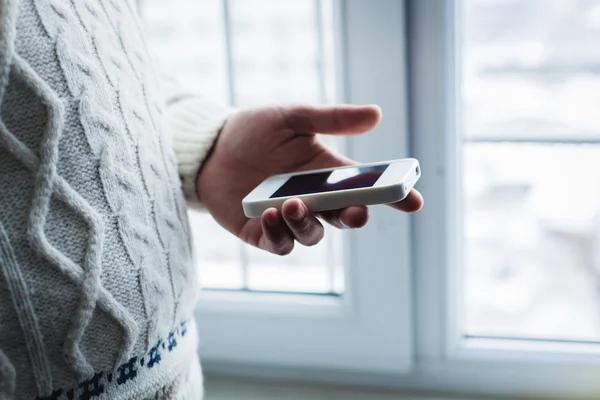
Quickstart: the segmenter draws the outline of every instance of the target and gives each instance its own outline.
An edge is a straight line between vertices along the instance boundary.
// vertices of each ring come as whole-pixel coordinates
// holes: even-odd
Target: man
[[[298,200],[288,200],[280,210],[268,209],[260,219],[248,220],[242,212],[241,199],[269,175],[300,170],[348,165],[354,162],[327,149],[314,134],[361,134],[376,126],[382,114],[376,106],[296,107],[269,107],[233,112],[157,79],[132,4],[119,0],[0,0],[0,269],[0,398],[89,399],[202,398],[202,377],[196,354],[196,334],[193,312],[197,292],[189,229],[183,197],[191,204],[205,207],[223,227],[252,245],[279,255],[289,254],[296,243],[311,246],[323,239],[321,219],[339,228],[359,228],[368,221],[367,208],[359,206],[314,215]],[[407,213],[421,209],[422,197],[414,190],[405,200],[392,206]]]

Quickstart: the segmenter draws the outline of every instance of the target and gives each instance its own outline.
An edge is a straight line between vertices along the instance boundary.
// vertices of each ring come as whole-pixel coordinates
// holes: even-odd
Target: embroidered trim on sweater
[[[183,363],[179,354],[174,354],[175,350],[187,335],[192,334],[189,330],[187,322],[182,322],[163,339],[150,348],[148,352],[142,356],[136,356],[131,358],[112,372],[97,372],[92,378],[80,383],[76,388],[54,390],[50,396],[42,397],[36,397],[36,400],[60,400],[64,399],[71,400],[93,400],[108,397],[111,392],[118,391],[120,387],[133,384],[148,371],[159,367],[169,357],[167,362],[171,364],[175,362]],[[164,393],[169,393],[170,383],[157,390],[155,397],[161,398],[165,396]],[[125,389],[125,394],[134,398],[134,393],[128,393]],[[170,368],[169,364],[163,367]]]

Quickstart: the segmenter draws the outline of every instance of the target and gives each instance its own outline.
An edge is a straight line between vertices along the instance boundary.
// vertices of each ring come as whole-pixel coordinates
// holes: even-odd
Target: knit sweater
[[[195,185],[197,172],[228,112],[161,80],[154,70],[132,0],[0,0],[0,399],[89,399],[200,398],[201,380],[196,353],[196,329],[193,317],[197,291],[192,245],[184,198],[197,205]]]

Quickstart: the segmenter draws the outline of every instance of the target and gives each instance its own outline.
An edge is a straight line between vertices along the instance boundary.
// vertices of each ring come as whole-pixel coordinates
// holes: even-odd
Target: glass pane
[[[600,139],[600,113],[596,112],[600,98],[600,53],[595,50],[600,40],[600,2],[580,0],[464,0],[462,82],[463,156],[463,252],[465,333],[471,335],[573,340],[600,340]],[[575,137],[586,137],[589,144],[568,144]],[[528,143],[509,142],[517,139]]]
[[[188,89],[199,92],[204,96],[222,103],[228,103],[228,82],[225,37],[223,27],[223,9],[221,0],[142,0],[140,10],[145,24],[147,39],[156,58],[160,72],[170,74],[185,84]]]
[[[160,0],[143,0],[142,7],[151,46],[157,55],[160,64],[202,95],[224,103],[233,103],[237,106],[251,106],[276,103],[330,103],[334,101],[335,81],[333,26],[333,0],[306,0],[287,2],[276,0],[179,0],[168,2]],[[312,248],[297,247],[291,255],[284,258],[271,255],[240,243],[238,239],[218,226],[208,214],[189,212],[198,256],[201,283],[204,288],[321,293],[343,293],[344,283],[341,256],[341,237],[338,231],[326,227],[326,241]],[[335,146],[336,142],[324,137],[329,144]]]
[[[318,60],[318,37],[315,0],[294,1],[266,0],[231,0],[232,44],[236,92],[239,104],[248,105],[265,103],[299,101],[314,102],[320,100]]]
[[[464,120],[466,137],[493,137],[497,138],[528,137],[542,138],[555,137],[600,137],[600,114],[597,109],[600,102],[600,53],[597,48],[600,41],[600,2],[596,0],[463,0],[464,7],[463,32],[464,36],[463,69],[463,100],[467,118]]]
[[[283,258],[262,251],[246,245],[247,249],[249,262],[248,287],[253,290],[302,292],[311,293],[330,293],[341,294],[344,288],[343,273],[341,258],[341,246],[339,233],[332,228],[326,227],[327,239],[316,246],[309,248],[298,245],[290,255]]]
[[[464,210],[465,258],[466,329],[469,334],[483,335],[595,340],[600,338],[600,145],[556,145],[471,143],[464,146]]]

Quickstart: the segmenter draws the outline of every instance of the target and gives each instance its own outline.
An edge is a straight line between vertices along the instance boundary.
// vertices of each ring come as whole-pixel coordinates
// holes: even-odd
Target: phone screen
[[[316,193],[336,191],[340,190],[370,187],[374,185],[386,169],[388,168],[389,164],[380,164],[382,165],[359,167],[342,168],[332,171],[291,176],[276,192],[271,195],[271,198],[294,196]]]

